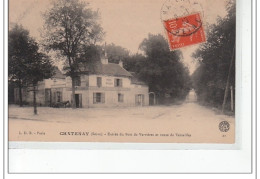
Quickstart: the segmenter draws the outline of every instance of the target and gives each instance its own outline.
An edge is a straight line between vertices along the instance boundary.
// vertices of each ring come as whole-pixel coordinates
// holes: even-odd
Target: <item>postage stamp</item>
[[[195,44],[202,43],[206,41],[205,34],[203,27],[201,18],[199,13],[195,13],[197,14],[192,14],[187,16],[181,17],[176,18],[164,21],[164,26],[167,32],[168,41],[170,49],[173,50],[183,47]]]

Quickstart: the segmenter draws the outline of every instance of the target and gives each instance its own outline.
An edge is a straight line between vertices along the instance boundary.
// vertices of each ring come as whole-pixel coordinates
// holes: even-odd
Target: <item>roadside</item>
[[[234,141],[235,129],[234,131],[235,122],[234,117],[223,115],[216,115],[214,111],[192,102],[186,102],[180,105],[164,106],[130,107],[126,108],[94,108],[82,109],[38,107],[39,115],[32,115],[33,107],[25,107],[21,108],[13,105],[9,105],[9,139],[12,141],[90,141],[95,142],[99,141],[134,142],[193,142],[229,143]],[[219,130],[219,123],[226,120],[229,124],[230,130],[224,133]],[[92,135],[82,136],[83,132],[88,132]],[[75,132],[81,135],[70,135],[70,132]],[[148,136],[154,134],[159,136]],[[27,134],[31,132],[31,136]]]

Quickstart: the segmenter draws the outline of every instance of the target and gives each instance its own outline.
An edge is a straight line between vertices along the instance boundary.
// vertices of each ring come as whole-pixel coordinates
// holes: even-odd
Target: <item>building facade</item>
[[[55,74],[52,78],[48,79],[44,79],[43,81],[38,82],[36,95],[37,103],[40,106],[52,106],[52,104],[58,101],[60,101],[57,93],[54,92],[58,91],[62,91],[65,90],[65,77],[57,67],[55,69]],[[23,103],[31,105],[33,104],[33,87],[27,87],[22,89],[22,97]],[[19,88],[14,88],[14,103],[19,104]]]
[[[106,56],[100,60],[102,61],[94,66],[91,70],[87,70],[76,78],[75,97],[75,103],[77,108],[100,107],[113,107],[140,106],[144,106],[149,105],[149,97],[148,92],[149,90],[147,85],[136,78],[134,74],[129,72],[123,68],[122,61],[118,64],[113,63],[109,63]],[[72,104],[72,81],[70,77],[66,77],[56,68],[56,73],[54,77],[50,79],[46,79],[39,83],[38,87],[37,96],[37,103],[41,105],[48,106],[54,106],[60,103],[67,104]],[[33,91],[27,91],[23,95],[25,101],[32,103],[33,97]],[[15,93],[15,99],[19,101],[19,94],[16,88]]]

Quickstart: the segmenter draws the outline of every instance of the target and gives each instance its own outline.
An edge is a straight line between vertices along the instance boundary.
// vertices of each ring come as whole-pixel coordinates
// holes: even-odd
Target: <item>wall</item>
[[[81,75],[80,80],[81,78],[81,83],[80,87],[88,87],[89,85],[89,76],[87,75]],[[72,82],[71,77],[66,77],[65,83],[67,88],[70,88],[71,91],[72,86]]]
[[[133,94],[131,94],[131,83],[130,78],[126,77],[118,77],[103,75],[82,75],[81,78],[81,86],[77,86],[75,89],[75,94],[81,94],[82,96],[82,107],[102,107],[123,106],[132,106],[136,105],[134,100],[135,98]],[[105,103],[95,103],[94,105],[93,98],[93,94],[96,93],[105,93]],[[66,81],[66,85],[67,87],[65,97],[71,101],[71,78],[67,76]],[[122,79],[122,87],[115,87],[115,79]],[[124,95],[124,102],[118,102],[118,93],[120,93]],[[101,87],[97,87],[97,77],[101,77],[102,82],[101,83]]]
[[[93,107],[117,107],[135,106],[135,95],[140,94],[144,94],[144,105],[149,105],[148,87],[144,85],[139,85],[131,84],[131,79],[127,77],[118,77],[102,75],[82,75],[81,80],[81,86],[77,86],[75,90],[75,94],[82,94],[82,108]],[[67,77],[66,79],[47,79],[39,83],[37,94],[37,101],[38,105],[45,105],[45,89],[52,89],[52,96],[55,91],[62,91],[62,101],[71,101],[71,78]],[[93,93],[99,93],[105,93],[105,103],[93,103]],[[31,104],[33,103],[33,91],[23,90],[23,99]],[[114,82],[116,78],[122,79],[122,87],[115,87]],[[123,102],[118,102],[118,93],[124,94],[124,98]],[[97,86],[97,77],[102,77],[102,86],[100,87]],[[15,100],[18,104],[19,100],[18,90],[16,87],[15,92]]]
[[[136,97],[134,96],[138,94],[143,94],[144,96],[144,106],[148,106],[149,104],[149,90],[148,86],[144,85],[136,85],[132,84],[131,87],[132,85],[131,92],[131,96],[132,96]],[[131,99],[131,103],[134,103],[135,104],[135,98],[133,99],[132,97]]]
[[[65,88],[65,79],[45,79],[45,80],[38,82],[37,90],[36,95],[36,101],[38,106],[45,106],[45,89],[48,88],[52,88],[52,92],[54,89],[54,92],[57,88],[64,92]],[[24,103],[25,102],[30,104],[28,105],[33,105],[33,88],[31,87],[27,87],[29,88],[23,88],[22,93]],[[19,104],[19,89],[17,88],[15,88],[14,93],[15,103],[18,104]]]
[[[103,75],[81,75],[81,86],[77,86],[75,89],[75,94],[82,94],[82,107],[111,107],[135,106],[135,95],[140,94],[144,94],[144,105],[149,105],[149,101],[148,88],[146,85],[139,85],[131,84],[131,79],[128,77],[119,77]],[[63,100],[69,100],[71,103],[71,78],[67,76],[66,81],[66,89],[63,94]],[[94,93],[105,93],[105,103],[94,103],[93,97]],[[115,87],[115,79],[119,79],[117,78],[122,79],[122,87]],[[124,102],[118,102],[118,93],[124,94]],[[97,87],[97,77],[102,77],[102,83],[101,87]]]
[[[133,106],[129,103],[131,102],[129,99],[130,89],[128,88],[129,89],[124,88],[120,88],[116,89],[116,87],[112,88],[109,88],[111,89],[105,88],[98,88],[100,89],[94,88],[90,88],[89,91],[89,103],[88,103],[90,107],[108,107],[125,106]],[[94,105],[94,99],[93,101],[94,96],[92,95],[95,93],[104,93],[105,95],[105,103],[95,103]],[[118,102],[118,93],[120,93],[124,95],[124,102]]]
[[[122,87],[128,88],[132,85],[131,84],[130,78],[126,77],[119,77],[103,75],[89,75],[89,86],[97,86],[97,77],[102,77],[102,87],[115,87],[114,83],[115,79],[122,79]]]
[[[44,80],[45,86],[43,87],[48,88],[63,86],[65,87],[66,81],[65,79],[60,79],[55,78],[51,79],[46,79]]]

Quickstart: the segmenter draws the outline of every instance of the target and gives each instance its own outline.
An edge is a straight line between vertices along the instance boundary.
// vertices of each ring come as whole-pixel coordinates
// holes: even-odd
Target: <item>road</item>
[[[38,115],[33,115],[33,107],[25,107],[21,108],[13,105],[9,105],[9,141],[89,141],[123,142],[166,142],[170,143],[174,142],[189,143],[234,143],[235,132],[234,128],[235,124],[234,116],[229,116],[218,114],[213,110],[200,105],[196,103],[196,99],[192,95],[187,98],[187,101],[180,105],[164,106],[131,107],[127,108],[100,108],[78,109],[38,107]],[[225,132],[220,132],[219,123],[226,120],[229,124],[229,130]]]

